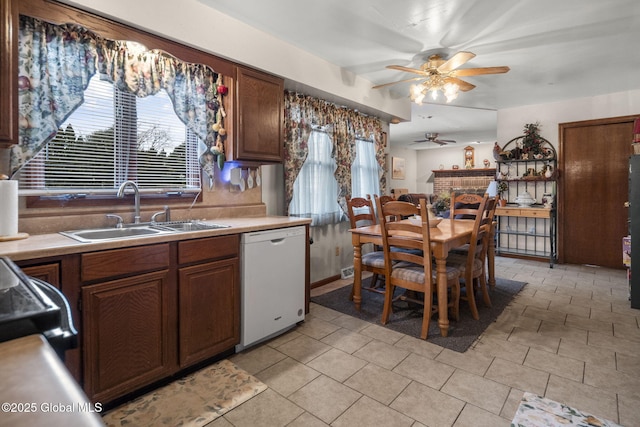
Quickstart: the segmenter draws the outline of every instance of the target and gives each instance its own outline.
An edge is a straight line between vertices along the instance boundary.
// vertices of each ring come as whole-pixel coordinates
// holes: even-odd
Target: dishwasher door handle
[[[280,238],[278,239],[274,239],[269,241],[273,244],[279,244],[283,242],[284,242],[285,238]]]

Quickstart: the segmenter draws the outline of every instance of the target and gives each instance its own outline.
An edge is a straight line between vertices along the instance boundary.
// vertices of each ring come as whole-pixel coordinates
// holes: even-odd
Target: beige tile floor
[[[557,265],[551,270],[548,263],[497,257],[497,276],[529,283],[500,317],[466,353],[458,353],[342,314],[314,304],[304,323],[278,338],[233,356],[230,360],[268,384],[269,389],[214,421],[209,426],[415,426],[509,426],[524,391],[538,394],[629,427],[640,426],[640,310],[631,309],[628,300],[628,289],[624,271],[585,266]],[[325,292],[333,286],[344,286],[343,280],[313,291]]]

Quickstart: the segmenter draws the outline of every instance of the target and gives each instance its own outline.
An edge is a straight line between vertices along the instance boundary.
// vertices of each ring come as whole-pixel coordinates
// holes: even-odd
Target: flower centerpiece
[[[450,199],[451,195],[447,192],[441,192],[436,198],[436,199],[432,204],[432,209],[435,215],[437,216],[450,209]]]

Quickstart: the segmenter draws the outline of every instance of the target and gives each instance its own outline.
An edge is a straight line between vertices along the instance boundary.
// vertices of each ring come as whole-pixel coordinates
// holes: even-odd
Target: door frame
[[[557,202],[556,230],[557,234],[557,254],[558,262],[562,264],[565,263],[565,256],[564,249],[565,245],[564,238],[564,221],[558,220],[565,217],[565,183],[564,174],[566,170],[565,166],[564,145],[564,134],[566,129],[581,127],[596,126],[625,123],[629,122],[633,123],[634,120],[639,117],[639,114],[631,115],[572,122],[560,123],[558,125],[558,169],[559,175],[557,184],[558,189],[556,198]],[[631,148],[631,138],[629,144]]]

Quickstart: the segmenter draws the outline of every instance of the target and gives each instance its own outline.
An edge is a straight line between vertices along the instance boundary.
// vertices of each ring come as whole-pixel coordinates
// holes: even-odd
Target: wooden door
[[[628,210],[623,206],[628,196],[628,160],[632,152],[633,120],[635,116],[615,118],[560,124],[560,173],[558,201],[558,250],[560,263],[586,264],[612,268],[622,268],[622,237],[628,234]]]

